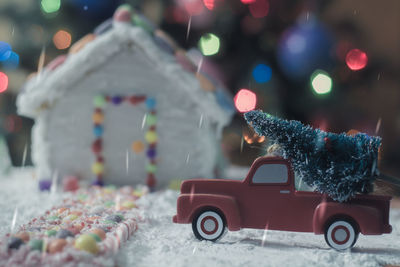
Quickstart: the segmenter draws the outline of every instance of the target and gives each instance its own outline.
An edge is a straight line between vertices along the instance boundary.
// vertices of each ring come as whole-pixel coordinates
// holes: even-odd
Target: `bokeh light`
[[[363,69],[367,65],[368,59],[367,54],[364,52],[358,49],[351,49],[346,55],[346,63],[347,65],[350,69],[355,71]]]
[[[1,72],[0,73],[0,93],[2,93],[6,91],[8,87],[8,77],[5,73]]]
[[[11,52],[8,58],[8,59],[2,62],[3,63],[3,67],[8,70],[13,70],[17,68],[19,64],[19,55],[16,53],[12,51]]]
[[[256,94],[253,92],[247,89],[240,89],[238,93],[235,95],[234,99],[234,103],[237,110],[241,113],[250,111],[255,109],[257,100]]]
[[[270,81],[272,75],[272,71],[270,67],[264,64],[258,64],[253,70],[252,74],[257,83],[265,83],[269,81]]]
[[[53,39],[54,45],[55,45],[57,49],[64,49],[68,48],[71,44],[71,40],[72,40],[71,34],[63,30],[59,30],[54,36]]]
[[[211,33],[207,33],[200,38],[199,44],[199,48],[203,55],[208,56],[214,55],[218,53],[220,48],[220,39],[215,35]]]
[[[242,0],[240,1],[244,4],[250,4],[255,2],[257,0]]]
[[[203,2],[207,9],[212,10],[215,8],[215,0],[203,0]]]
[[[249,4],[249,10],[253,17],[257,18],[261,18],[267,16],[269,9],[269,4],[268,0],[255,0]]]
[[[10,55],[11,50],[11,46],[8,43],[0,41],[0,61],[4,61],[8,59]]]
[[[184,6],[186,10],[191,16],[194,15],[198,15],[202,13],[204,9],[204,6],[202,0],[184,0]]]
[[[314,91],[316,93],[319,95],[322,95],[330,93],[332,88],[332,80],[328,73],[324,71],[320,70],[316,70],[311,76],[311,84]]]
[[[52,13],[57,12],[60,8],[61,4],[61,0],[41,0],[41,6],[42,10],[46,13]]]

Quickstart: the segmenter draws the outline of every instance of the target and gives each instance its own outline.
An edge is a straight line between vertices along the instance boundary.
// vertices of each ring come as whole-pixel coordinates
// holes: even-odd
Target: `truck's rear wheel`
[[[328,245],[333,248],[340,251],[348,249],[353,247],[357,240],[359,233],[358,229],[354,225],[353,223],[347,220],[338,219],[333,221],[326,227],[325,234],[325,239]]]
[[[215,241],[219,239],[224,233],[225,229],[225,224],[224,219],[220,213],[216,211],[212,210],[207,210],[201,212],[196,216],[192,222],[192,228],[195,236],[200,240],[204,240]]]

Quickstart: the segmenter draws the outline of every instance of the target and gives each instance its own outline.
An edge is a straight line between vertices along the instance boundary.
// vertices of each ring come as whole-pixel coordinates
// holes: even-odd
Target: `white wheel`
[[[192,225],[193,231],[195,235],[198,239],[203,240],[215,241],[222,236],[223,232],[224,234],[225,225],[224,221],[222,217],[218,212],[212,211],[203,211],[193,220]]]
[[[358,235],[358,230],[349,222],[345,220],[336,220],[330,224],[327,228],[325,232],[325,238],[328,245],[333,248],[337,250],[345,250],[353,247],[357,239]]]

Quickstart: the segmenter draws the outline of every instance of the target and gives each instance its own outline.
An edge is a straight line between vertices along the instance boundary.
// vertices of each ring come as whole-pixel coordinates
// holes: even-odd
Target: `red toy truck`
[[[223,235],[226,226],[230,231],[236,231],[242,228],[264,229],[303,232],[312,232],[316,234],[324,234],[327,244],[337,250],[343,250],[353,247],[360,232],[365,235],[378,235],[391,232],[392,228],[389,221],[390,196],[358,195],[347,202],[341,203],[335,201],[323,194],[296,190],[294,182],[294,174],[290,162],[278,157],[263,157],[257,159],[252,165],[248,174],[244,180],[197,179],[184,181],[181,186],[181,194],[177,201],[177,214],[173,218],[173,223],[192,223],[194,235],[201,240],[215,241]]]

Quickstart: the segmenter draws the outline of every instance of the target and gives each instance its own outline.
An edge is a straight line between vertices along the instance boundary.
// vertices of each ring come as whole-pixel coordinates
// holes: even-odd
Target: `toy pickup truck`
[[[223,235],[226,226],[231,232],[246,228],[303,232],[312,232],[316,234],[324,234],[328,245],[337,250],[343,250],[353,247],[360,232],[365,235],[378,235],[391,232],[392,228],[389,221],[390,196],[364,195],[357,195],[347,202],[341,203],[334,201],[325,194],[295,190],[294,175],[290,162],[282,158],[276,157],[262,157],[255,160],[251,167],[247,176],[244,180],[207,179],[196,179],[184,181],[181,186],[181,193],[177,201],[177,214],[173,218],[174,223],[186,224],[191,223],[194,234],[198,239],[215,241]]]

